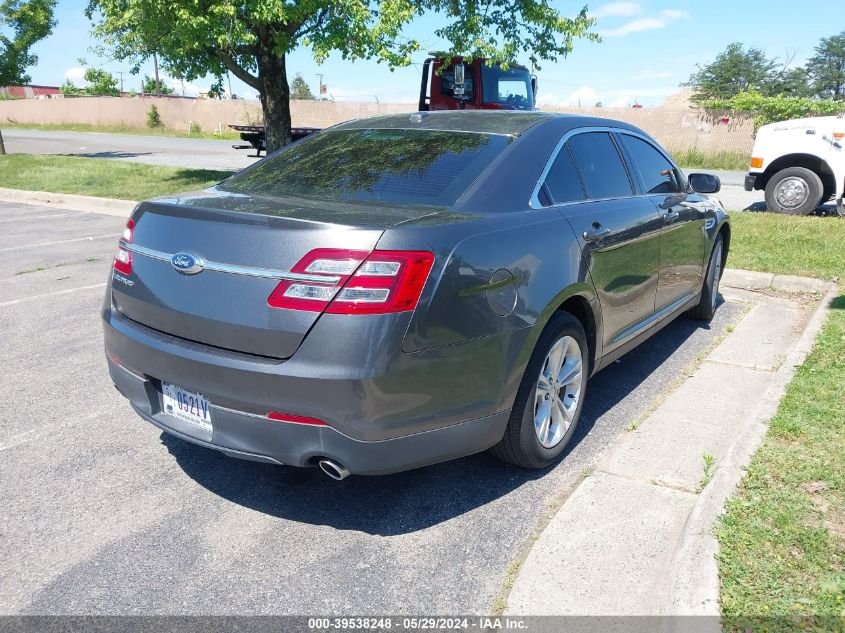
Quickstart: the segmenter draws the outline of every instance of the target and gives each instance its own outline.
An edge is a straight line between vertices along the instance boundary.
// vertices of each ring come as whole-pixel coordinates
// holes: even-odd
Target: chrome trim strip
[[[691,292],[676,300],[648,317],[620,332],[615,335],[609,342],[614,344],[629,338],[653,324],[657,322],[691,299],[696,294]]]
[[[336,284],[343,278],[339,276],[316,275],[262,268],[241,266],[210,261],[204,261],[204,270],[246,276],[294,281],[310,282],[326,284]],[[139,255],[162,261],[171,262],[172,254],[134,244],[130,244],[120,240],[120,246],[126,250]]]
[[[683,174],[671,158],[660,148],[656,146],[653,140],[637,132],[624,128],[605,126],[591,126],[571,129],[565,133],[557,143],[545,165],[530,197],[529,206],[534,210],[563,207],[575,204],[580,204],[608,200],[648,197],[655,194],[632,193],[628,196],[618,196],[610,198],[587,198],[583,200],[571,201],[545,206],[539,202],[539,193],[553,164],[566,142],[572,137],[582,133],[601,132],[625,134],[639,138],[648,143],[658,150],[676,170]],[[627,171],[629,167],[627,157],[621,156]]]

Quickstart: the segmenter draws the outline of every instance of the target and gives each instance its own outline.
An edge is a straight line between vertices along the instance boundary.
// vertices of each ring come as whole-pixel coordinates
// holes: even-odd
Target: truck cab
[[[461,57],[453,57],[447,65],[443,58],[431,57],[426,59],[423,65],[419,104],[419,111],[472,109],[515,110],[534,110],[537,87],[536,79],[525,66],[512,65],[505,69],[499,64],[488,64],[484,59],[465,60]]]
[[[845,187],[845,117],[840,115],[789,120],[766,125],[758,130],[752,152],[751,167],[745,181],[745,190],[764,190],[767,207],[772,211],[796,215],[807,215],[828,200],[835,199],[837,212],[844,216],[843,199]]]

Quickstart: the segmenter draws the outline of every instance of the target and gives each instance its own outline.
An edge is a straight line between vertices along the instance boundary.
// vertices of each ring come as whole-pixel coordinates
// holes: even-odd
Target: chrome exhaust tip
[[[333,479],[339,481],[343,480],[351,474],[346,468],[334,461],[329,459],[321,459],[318,463],[319,468],[327,475]]]

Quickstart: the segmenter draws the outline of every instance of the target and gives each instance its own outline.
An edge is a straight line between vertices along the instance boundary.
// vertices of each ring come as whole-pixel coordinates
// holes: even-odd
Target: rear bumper
[[[750,173],[745,176],[744,187],[745,191],[751,191],[755,189],[757,180],[760,174]]]
[[[329,458],[343,465],[353,474],[371,475],[384,474],[415,468],[472,454],[486,449],[498,442],[505,430],[510,412],[505,411],[443,428],[380,441],[370,442],[355,440],[331,428],[278,422],[259,416],[212,405],[211,411],[214,428],[213,436],[162,412],[161,396],[155,381],[134,374],[109,360],[109,371],[115,385],[142,418],[164,431],[189,442],[219,451],[232,457],[280,465],[313,466],[319,458]]]
[[[103,312],[105,345],[112,381],[141,417],[167,432],[187,440],[240,458],[298,466],[312,466],[319,457],[334,459],[354,474],[378,474],[400,471],[483,451],[501,440],[527,356],[520,351],[532,344],[542,327],[531,327],[461,344],[413,353],[378,354],[380,341],[367,340],[369,332],[357,331],[357,338],[343,329],[350,320],[321,318],[298,351],[285,362],[226,351],[178,339],[134,323],[107,307]],[[210,399],[213,435],[162,412],[161,380],[204,394]],[[267,419],[267,411],[323,419],[329,426],[304,425]],[[327,349],[334,349],[334,356],[326,356]]]

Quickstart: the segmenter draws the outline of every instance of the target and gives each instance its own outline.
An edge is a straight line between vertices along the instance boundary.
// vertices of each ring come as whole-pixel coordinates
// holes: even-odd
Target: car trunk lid
[[[281,280],[309,252],[320,247],[372,251],[386,227],[432,212],[421,208],[392,209],[345,203],[323,203],[288,201],[212,191],[142,203],[133,214],[134,226],[133,241],[125,247],[132,252],[132,271],[128,276],[115,271],[112,287],[114,304],[122,315],[147,327],[192,341],[236,351],[283,359],[293,355],[321,312],[283,309],[268,306],[268,298]],[[171,258],[180,252],[204,264],[201,272],[179,271]]]

